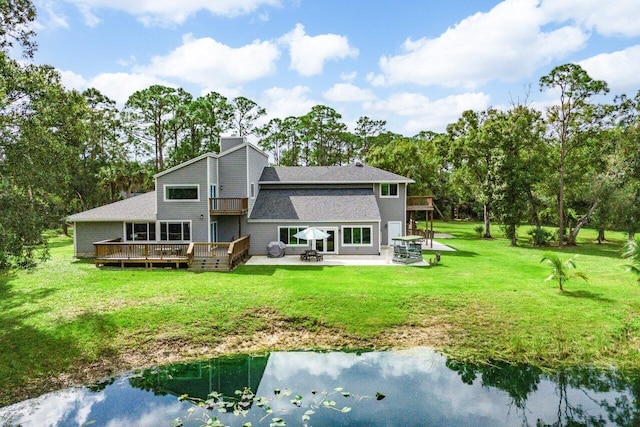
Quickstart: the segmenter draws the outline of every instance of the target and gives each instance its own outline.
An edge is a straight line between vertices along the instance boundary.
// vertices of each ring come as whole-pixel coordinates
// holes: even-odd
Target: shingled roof
[[[265,167],[259,180],[262,183],[378,183],[382,182],[389,183],[413,183],[414,181],[408,178],[367,165],[355,165],[354,164],[339,166],[311,166],[289,167]]]
[[[153,191],[144,194],[129,198],[106,205],[92,209],[69,216],[67,220],[73,222],[93,222],[116,221],[156,221],[156,193]]]
[[[250,216],[251,220],[283,220],[324,221],[330,222],[339,221],[379,221],[381,217],[373,190],[364,188],[356,188],[354,189],[264,189],[259,192]]]

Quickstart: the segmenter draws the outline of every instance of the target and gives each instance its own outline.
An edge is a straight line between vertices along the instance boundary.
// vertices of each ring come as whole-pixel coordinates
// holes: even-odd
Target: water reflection
[[[488,426],[640,425],[640,375],[584,369],[550,373],[530,366],[517,366],[501,363],[483,365],[455,362],[424,348],[403,351],[351,353],[280,352],[261,357],[223,358],[204,363],[166,367],[144,371],[88,388],[69,389],[0,409],[0,425],[72,426],[81,425],[110,426],[132,425],[141,426],[167,426],[176,418],[183,419],[185,425],[200,425],[205,416],[219,417],[226,425],[241,425],[246,422],[267,427],[274,416],[285,419],[288,425],[301,425],[304,412],[321,398],[321,391],[331,392],[338,386],[351,393],[348,397],[334,392],[332,397],[337,407],[348,406],[352,411],[345,413],[319,407],[309,423],[316,426],[362,425],[373,426],[401,425],[432,426]],[[259,396],[267,397],[274,413],[264,419],[265,411],[256,405],[249,407],[246,417],[214,413],[199,409],[190,415],[189,410],[195,406],[189,401],[179,401],[177,396],[185,394],[204,400],[211,389],[230,396],[247,385]],[[292,396],[274,396],[275,389],[292,391]],[[297,395],[301,396],[300,407],[291,403],[290,398]],[[386,399],[374,399],[377,392],[385,393]]]

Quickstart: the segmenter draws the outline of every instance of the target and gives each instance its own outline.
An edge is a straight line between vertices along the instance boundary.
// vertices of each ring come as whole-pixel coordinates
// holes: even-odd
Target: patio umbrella
[[[311,241],[311,248],[315,250],[315,243],[314,245],[315,240],[320,240],[328,238],[329,234],[315,227],[309,227],[293,235],[293,237],[300,239],[305,239],[303,240]]]

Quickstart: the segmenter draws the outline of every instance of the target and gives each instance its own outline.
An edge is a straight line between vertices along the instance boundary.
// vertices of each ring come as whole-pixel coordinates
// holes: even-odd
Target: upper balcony
[[[210,215],[214,216],[219,215],[242,215],[248,213],[248,198],[210,198],[209,201],[210,211]]]
[[[433,200],[433,196],[408,196],[406,203],[406,211],[429,211],[434,210]]]

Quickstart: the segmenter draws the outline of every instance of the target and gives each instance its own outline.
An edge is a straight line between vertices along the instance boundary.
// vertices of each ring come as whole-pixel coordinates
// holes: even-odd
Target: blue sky
[[[197,97],[213,90],[229,97],[246,96],[266,108],[270,118],[305,114],[316,104],[328,105],[338,111],[351,127],[360,116],[386,120],[388,129],[408,136],[423,130],[442,131],[466,109],[508,108],[512,100],[526,100],[539,109],[556,100],[553,93],[540,93],[537,80],[557,65],[572,62],[581,64],[593,78],[607,80],[613,94],[635,94],[640,88],[640,0],[507,0],[503,1],[419,0],[34,0],[39,14],[37,26],[39,48],[34,62],[56,66],[66,87],[82,90],[94,86],[122,106],[131,93],[157,83],[183,88]]]

